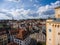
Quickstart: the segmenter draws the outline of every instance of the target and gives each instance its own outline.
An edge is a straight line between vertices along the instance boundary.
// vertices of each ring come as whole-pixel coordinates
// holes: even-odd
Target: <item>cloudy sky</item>
[[[54,8],[58,6],[60,6],[60,0],[0,0],[0,19],[13,19],[11,18],[18,19],[29,19],[42,18],[46,18],[50,16],[51,17],[55,16],[54,15]]]

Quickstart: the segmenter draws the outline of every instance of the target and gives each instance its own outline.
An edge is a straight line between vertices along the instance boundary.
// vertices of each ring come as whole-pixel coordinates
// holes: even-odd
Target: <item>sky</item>
[[[60,6],[60,0],[0,0],[0,19],[12,19],[13,18],[18,20],[23,19],[36,19],[43,18],[54,17],[54,8]]]

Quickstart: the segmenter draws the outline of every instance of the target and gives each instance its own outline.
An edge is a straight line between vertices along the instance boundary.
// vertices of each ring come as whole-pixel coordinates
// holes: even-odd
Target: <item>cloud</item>
[[[46,5],[46,6],[42,6],[38,8],[37,13],[39,13],[40,15],[44,13],[49,13],[50,14],[51,13],[52,14],[50,11],[53,11],[53,8],[50,8],[50,6],[49,5]],[[50,12],[50,13],[49,13]],[[46,15],[47,15],[47,14]]]
[[[10,19],[11,18],[14,17],[14,19],[33,19],[34,18],[35,19],[35,18],[46,18],[49,17],[49,15],[53,17],[54,14],[54,8],[60,5],[60,1],[57,1],[55,3],[52,3],[50,5],[41,6],[40,7],[38,5],[34,4],[35,7],[37,7],[37,9],[36,10],[26,9],[25,8],[16,8],[16,9],[12,8],[11,9],[4,9],[4,8],[3,9],[0,9],[0,12],[2,12],[2,13],[0,13],[2,15],[5,15],[1,17],[1,16],[0,17],[3,19],[4,19],[4,17],[8,19],[8,18]],[[13,0],[13,1],[16,1],[16,0]],[[12,1],[12,0],[11,0]],[[20,6],[19,6],[20,7]]]
[[[6,0],[4,1],[15,2],[20,2],[22,0]]]
[[[29,0],[32,2],[34,0]]]
[[[35,2],[40,2],[37,0],[35,0]]]
[[[51,7],[53,8],[59,6],[60,6],[60,1],[56,1],[55,3],[51,3]]]
[[[14,9],[16,10],[13,9],[9,10],[5,9],[1,9],[2,11],[2,13],[3,11],[5,15],[12,18],[13,16],[15,20],[16,19],[29,19],[38,18],[38,14],[36,12],[29,9],[26,10],[23,8],[19,9]],[[8,16],[8,14],[9,14],[9,15]]]
[[[9,10],[5,9],[1,9],[1,12],[0,13],[4,14],[9,17],[14,17],[14,19],[25,19],[29,18],[28,14],[32,13],[30,9],[26,10],[22,8],[20,9],[14,9],[16,10],[13,9]],[[30,15],[30,17],[31,17],[31,16]]]
[[[47,5],[39,7],[37,11],[37,13],[41,16],[42,16],[43,19],[44,14],[46,18],[48,14],[48,16],[53,15],[54,15],[54,8],[60,6],[60,1],[56,1],[55,3],[51,3],[51,5]]]
[[[12,19],[9,17],[5,15],[7,14],[0,13],[0,19]]]

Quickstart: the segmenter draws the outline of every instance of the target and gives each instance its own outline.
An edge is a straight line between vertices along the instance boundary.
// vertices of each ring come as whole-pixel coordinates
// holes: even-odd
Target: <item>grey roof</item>
[[[60,22],[60,18],[54,18],[53,21],[56,22]]]
[[[56,7],[54,8],[56,9],[60,8],[60,6]]]

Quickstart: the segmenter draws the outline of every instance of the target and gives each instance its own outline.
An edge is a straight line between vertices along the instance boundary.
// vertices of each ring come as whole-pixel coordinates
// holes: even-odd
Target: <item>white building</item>
[[[19,45],[29,45],[31,41],[31,38],[29,36],[27,31],[23,30],[19,30],[19,33],[11,35],[10,36],[10,41],[18,44]],[[17,32],[17,31],[16,30],[16,32]],[[12,31],[12,33],[13,33],[13,32]]]
[[[32,38],[28,37],[23,40],[16,38],[14,38],[14,42],[20,45],[29,45],[31,41],[31,39]]]

